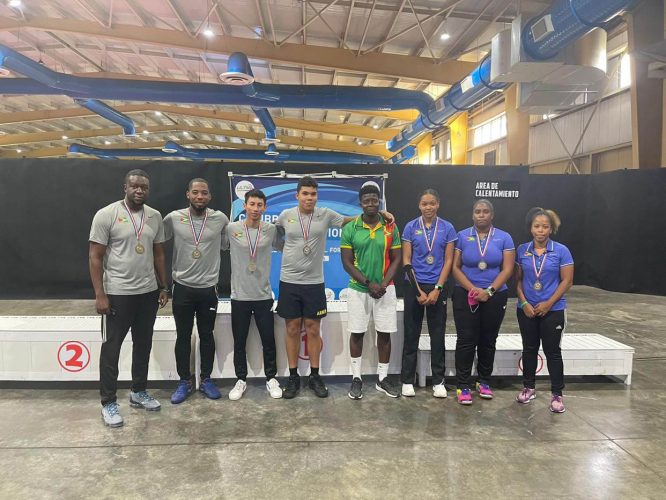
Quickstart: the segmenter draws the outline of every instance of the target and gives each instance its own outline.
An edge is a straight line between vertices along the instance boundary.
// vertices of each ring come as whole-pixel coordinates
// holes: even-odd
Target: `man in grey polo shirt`
[[[96,299],[96,311],[104,316],[102,320],[104,340],[100,354],[100,389],[103,421],[107,426],[118,427],[123,425],[116,398],[119,356],[122,344],[130,328],[132,329],[132,386],[129,399],[131,406],[155,411],[160,409],[160,403],[146,392],[149,360],[152,343],[153,329],[158,307],[164,307],[168,301],[168,291],[163,288],[158,292],[158,285],[155,274],[162,285],[166,283],[165,261],[162,243],[164,239],[163,221],[159,212],[146,205],[150,186],[148,174],[142,170],[136,169],[126,173],[124,184],[125,198],[100,209],[93,219],[89,239],[89,268]]]
[[[278,399],[282,397],[282,391],[276,378],[277,370],[274,331],[273,300],[270,281],[272,249],[282,250],[283,240],[278,235],[276,226],[261,220],[266,208],[266,195],[261,191],[255,188],[245,193],[245,219],[230,223],[227,229],[231,255],[231,309],[232,329],[234,340],[234,363],[237,381],[229,396],[229,400],[237,400],[241,398],[246,389],[247,366],[246,345],[251,319],[253,315],[261,338],[267,390],[272,398]]]
[[[188,207],[170,213],[164,218],[165,238],[174,240],[172,266],[173,293],[172,306],[177,332],[175,351],[176,363],[180,381],[170,400],[174,404],[182,403],[192,392],[194,386],[190,369],[191,337],[195,316],[200,342],[201,367],[199,391],[210,399],[218,399],[222,396],[210,377],[213,369],[215,353],[214,327],[216,319],[218,300],[216,287],[219,277],[221,248],[226,245],[226,230],[229,220],[222,212],[207,208],[212,198],[208,183],[205,179],[195,178],[190,181],[186,193]]]

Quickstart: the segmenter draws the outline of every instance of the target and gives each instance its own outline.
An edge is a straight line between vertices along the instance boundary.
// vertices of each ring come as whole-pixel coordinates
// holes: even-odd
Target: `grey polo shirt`
[[[103,262],[103,285],[106,293],[112,295],[136,295],[154,291],[158,288],[154,267],[153,244],[165,242],[163,219],[158,211],[146,205],[137,213],[131,212],[138,229],[140,225],[142,211],[145,215],[144,226],[141,241],[145,251],[141,255],[135,251],[138,242],[135,230],[122,200],[113,203],[99,210],[93,218],[89,237],[89,241],[105,245],[106,251]]]
[[[256,261],[257,269],[253,272],[249,271],[248,266],[250,262],[249,245],[242,220],[230,223],[227,227],[227,233],[230,247],[231,259],[231,298],[240,301],[250,301],[267,300],[272,298],[272,292],[270,282],[271,262],[273,249],[279,250],[281,246],[281,239],[275,225],[261,221],[261,234],[257,248]],[[258,233],[258,229],[248,228],[250,238],[254,246]]]
[[[282,261],[280,280],[284,282],[298,284],[317,284],[324,283],[323,262],[328,231],[331,228],[338,228],[342,226],[345,217],[330,209],[315,207],[314,211],[307,244],[311,248],[311,252],[308,256],[303,253],[305,243],[299,218],[298,207],[294,207],[283,211],[279,216],[276,223],[280,232],[285,238]],[[301,213],[304,225],[307,225],[307,217]]]
[[[193,253],[196,248],[190,222],[190,211],[185,208],[169,213],[164,220],[165,236],[167,240],[173,238],[174,242],[172,262],[172,280],[186,286],[194,288],[207,288],[217,285],[219,278],[220,262],[221,258],[220,253],[222,248],[226,248],[226,228],[229,223],[229,219],[224,213],[211,209],[207,209],[208,216],[205,227],[201,233],[204,216],[196,216],[192,218],[197,235],[201,234],[198,249],[201,253],[201,257],[197,259],[193,258]]]

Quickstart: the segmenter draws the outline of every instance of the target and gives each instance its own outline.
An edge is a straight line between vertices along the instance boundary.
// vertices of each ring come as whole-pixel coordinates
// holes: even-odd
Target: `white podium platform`
[[[582,333],[564,333],[561,345],[565,375],[604,375],[620,378],[627,385],[631,385],[631,377],[633,365],[634,348],[598,334]],[[522,375],[522,342],[520,334],[500,334],[497,341],[493,375]],[[417,369],[419,385],[425,386],[426,377],[431,374],[430,359],[430,336],[421,334],[419,345]],[[446,377],[455,375],[455,357],[456,335],[445,335],[446,353]],[[538,356],[537,375],[548,375],[545,354],[540,350]]]
[[[99,354],[101,346],[100,316],[1,316],[0,321],[0,380],[25,381],[94,381],[99,379]],[[630,385],[634,349],[611,339],[595,334],[565,334],[562,344],[566,375],[606,375],[620,377]],[[349,348],[349,335],[347,331],[347,307],[344,301],[329,301],[328,315],[322,322],[323,351],[321,356],[320,371],[323,375],[350,375]],[[149,380],[177,380],[174,353],[176,334],[173,316],[157,316],[149,372]],[[215,331],[216,343],[216,357],[213,378],[235,378],[233,363],[233,340],[231,329],[230,302],[220,301]],[[521,340],[518,334],[500,334],[498,341],[494,375],[520,375]],[[263,377],[263,360],[259,334],[252,320],[247,346],[248,377]],[[403,305],[400,299],[397,309],[399,331],[392,335],[392,350],[389,373],[400,373],[403,341]],[[278,373],[282,377],[288,374],[285,340],[286,331],[283,320],[276,315],[275,321]],[[375,374],[377,365],[376,337],[372,323],[364,342],[363,373]],[[418,359],[419,382],[423,385],[430,370],[430,344],[428,335],[421,335]],[[121,350],[119,380],[131,380],[131,331]],[[455,335],[446,335],[447,377],[454,374]],[[305,335],[302,335],[299,372],[306,375],[309,366],[309,356]],[[199,372],[198,336],[195,331],[193,335],[193,371]],[[540,361],[538,375],[547,374],[545,363]]]

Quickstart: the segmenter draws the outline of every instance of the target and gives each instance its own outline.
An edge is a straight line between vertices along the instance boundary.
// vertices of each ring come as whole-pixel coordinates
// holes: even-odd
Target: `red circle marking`
[[[539,363],[536,371],[535,374],[539,374],[542,370],[544,365],[544,361],[542,356],[540,355],[542,354],[537,354]],[[522,373],[523,369],[522,362],[523,357],[521,356],[519,359],[518,364],[519,369]]]
[[[85,370],[90,363],[90,351],[86,345],[78,341],[68,341],[61,344],[57,354],[57,358],[60,365],[64,370],[71,372],[79,372]],[[74,354],[64,359],[60,356],[64,355],[71,352]],[[84,363],[81,359],[85,351],[87,358],[84,365]]]

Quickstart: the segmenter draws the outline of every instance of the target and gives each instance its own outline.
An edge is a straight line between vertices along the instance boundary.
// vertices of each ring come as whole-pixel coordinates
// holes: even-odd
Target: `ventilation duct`
[[[134,123],[131,118],[124,114],[119,112],[111,107],[100,101],[95,99],[75,99],[75,102],[95,113],[122,127],[124,136],[132,137],[137,135]]]
[[[595,28],[603,26],[603,24],[634,4],[637,0],[556,0],[549,8],[525,24],[517,40],[514,35],[510,41],[511,50],[524,50],[532,59],[541,61],[543,71],[547,74],[557,67],[562,65],[562,61],[553,61],[549,71],[550,58],[554,57],[564,48]],[[495,57],[495,51],[491,49],[491,54],[483,60],[476,69],[460,82],[454,85],[424,113],[387,143],[387,149],[394,152],[398,151],[426,131],[436,129],[444,125],[447,120],[460,111],[465,111],[494,92],[503,89],[507,83],[491,78],[491,57]],[[525,81],[531,82],[540,78],[532,72]]]
[[[309,151],[278,151],[277,155],[267,155],[264,151],[258,150],[226,149],[201,149],[185,148],[174,142],[168,141],[162,149],[107,149],[91,147],[76,143],[69,146],[69,153],[84,154],[105,158],[141,157],[146,158],[184,158],[192,160],[226,160],[249,161],[298,162],[348,164],[365,164],[384,163],[383,159],[378,156],[339,152]]]
[[[434,101],[424,92],[393,88],[377,88],[323,85],[290,85],[253,83],[257,94],[264,98],[248,96],[243,92],[243,87],[205,83],[173,82],[78,77],[55,72],[37,63],[8,47],[0,44],[0,65],[28,77],[30,79],[0,79],[0,94],[11,95],[65,95],[76,98],[149,102],[220,105],[237,105],[272,108],[298,108],[387,111],[394,110],[415,109],[422,113],[426,112]],[[265,99],[271,95],[274,99]]]

